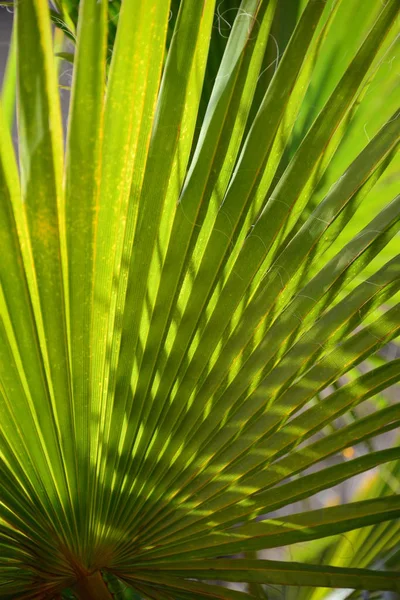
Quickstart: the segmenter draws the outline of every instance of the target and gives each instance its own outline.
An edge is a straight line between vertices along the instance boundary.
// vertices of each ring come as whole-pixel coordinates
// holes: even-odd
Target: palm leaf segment
[[[338,52],[334,42],[346,19],[349,2],[303,1],[290,33],[279,28],[283,3],[245,0],[225,17],[212,0],[174,2],[172,18],[167,0],[123,0],[110,64],[107,7],[105,1],[81,0],[65,158],[48,7],[44,0],[19,2],[16,17],[19,171],[8,128],[10,109],[0,115],[1,340],[0,347],[1,456],[2,468],[0,585],[2,598],[53,598],[72,585],[81,598],[111,597],[104,580],[124,581],[147,598],[241,598],[244,593],[213,585],[212,580],[400,591],[397,572],[229,558],[235,554],[320,538],[400,517],[400,497],[395,495],[278,518],[268,514],[374,467],[400,458],[399,447],[375,451],[326,467],[325,458],[399,426],[400,406],[389,402],[321,438],[317,434],[400,379],[400,360],[385,361],[360,374],[356,368],[398,336],[400,310],[394,299],[400,287],[400,261],[395,242],[400,223],[400,200],[391,193],[400,125],[388,62],[393,61],[398,2],[357,3],[359,19],[344,28],[352,51],[331,73],[323,57]],[[375,114],[367,135],[362,131],[373,85],[386,85],[385,106]],[[355,221],[379,190],[378,209],[357,228]],[[325,78],[324,97],[314,95]]]
[[[345,567],[359,567],[363,568],[372,567],[378,569],[385,568],[389,569],[398,566],[399,552],[400,524],[398,520],[396,522],[388,521],[353,530],[343,535],[337,535],[294,546],[287,546],[291,553],[291,559],[295,561],[303,561]],[[362,484],[358,489],[353,499],[358,502],[372,496],[385,496],[398,492],[400,461],[393,461],[383,466],[378,470],[365,476]],[[299,598],[303,600],[321,600],[325,598],[333,598],[335,593],[325,588],[308,587],[296,588],[286,588],[288,600]],[[341,597],[350,599],[363,597],[360,592],[348,590],[346,594],[342,589]],[[274,587],[270,598],[277,598],[282,592],[279,587]],[[379,592],[369,594],[371,599],[382,597]],[[368,440],[368,445],[375,443]]]

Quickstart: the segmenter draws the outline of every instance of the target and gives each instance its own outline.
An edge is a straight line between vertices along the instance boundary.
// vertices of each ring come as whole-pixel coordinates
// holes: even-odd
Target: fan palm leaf
[[[391,186],[400,134],[399,110],[392,92],[393,72],[382,75],[382,64],[392,59],[399,8],[397,0],[373,4],[356,2],[361,18],[339,33],[348,9],[346,2],[296,1],[291,21],[284,24],[285,4],[276,0],[242,0],[240,8],[203,1],[125,0],[120,4],[94,0],[56,4],[57,14],[42,0],[18,2],[16,19],[18,162],[11,137],[12,63],[0,106],[0,227],[3,251],[0,266],[0,373],[2,494],[0,508],[0,586],[2,598],[110,598],[113,592],[162,600],[173,598],[243,598],[253,593],[219,586],[212,581],[400,591],[398,571],[240,558],[237,554],[317,539],[399,519],[400,495],[394,494],[283,516],[274,512],[375,467],[400,459],[399,446],[362,453],[352,460],[327,463],[347,448],[399,427],[399,403],[388,402],[321,437],[321,431],[400,380],[400,359],[375,361],[374,356],[399,335],[400,256],[398,250],[400,200]],[[76,43],[65,149],[50,19],[56,20]],[[375,84],[386,86],[387,101],[364,137],[363,119],[368,112],[368,91]],[[326,57],[344,37],[351,51],[330,73]],[[377,202],[375,193],[384,187],[386,195]]]

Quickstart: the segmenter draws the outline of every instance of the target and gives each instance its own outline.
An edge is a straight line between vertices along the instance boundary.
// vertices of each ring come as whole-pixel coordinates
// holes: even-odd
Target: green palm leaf
[[[400,378],[400,359],[386,360],[381,353],[400,335],[400,250],[400,199],[393,184],[398,162],[400,123],[392,70],[381,67],[395,58],[398,2],[375,3],[311,0],[290,4],[283,0],[242,0],[240,7],[229,1],[147,0],[57,2],[51,11],[45,0],[18,2],[15,26],[16,58],[12,52],[0,105],[0,228],[3,252],[0,264],[0,378],[2,487],[0,509],[0,594],[2,598],[217,598],[232,599],[258,595],[263,584],[327,588],[400,591],[396,561],[379,571],[366,545],[358,565],[340,564],[331,552],[331,565],[235,558],[238,554],[326,538],[355,530],[385,537],[393,549],[398,538],[399,496],[377,488],[375,497],[325,509],[307,510],[284,516],[274,513],[380,465],[398,465],[400,447],[374,449],[371,439],[400,427],[400,406],[383,396]],[[60,57],[73,60],[73,79],[64,150],[57,68]],[[52,20],[77,47],[60,49],[50,36]],[[18,154],[10,137],[17,72]],[[381,85],[388,100],[379,112],[369,90]],[[353,460],[337,460],[345,449],[362,449]],[[214,584],[218,581],[249,583],[240,590]],[[373,401],[376,410],[356,413]]]

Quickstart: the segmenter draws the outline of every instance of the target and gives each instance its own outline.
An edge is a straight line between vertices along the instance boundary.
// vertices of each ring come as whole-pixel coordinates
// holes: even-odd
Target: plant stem
[[[74,590],[80,600],[109,600],[113,598],[99,571],[96,572],[80,579],[75,586]]]

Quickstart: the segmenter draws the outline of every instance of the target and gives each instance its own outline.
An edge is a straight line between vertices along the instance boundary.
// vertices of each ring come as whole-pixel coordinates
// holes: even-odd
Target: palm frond
[[[3,251],[0,266],[0,377],[2,490],[0,508],[0,595],[4,598],[150,598],[156,600],[218,598],[233,600],[265,594],[263,585],[300,586],[308,597],[326,594],[326,588],[400,592],[398,562],[374,563],[372,545],[365,542],[356,565],[343,564],[330,552],[330,564],[242,558],[242,554],[361,530],[396,547],[400,506],[398,491],[381,490],[341,506],[297,512],[290,506],[381,465],[397,469],[400,447],[375,448],[370,440],[400,427],[400,405],[383,394],[400,379],[400,359],[383,354],[400,334],[400,196],[396,195],[400,114],[393,87],[399,2],[326,1],[243,0],[238,8],[232,1],[148,0],[57,2],[53,11],[44,0],[18,2],[15,29],[17,65],[11,59],[0,108],[0,230]],[[57,75],[60,58],[73,61],[73,78],[65,148]],[[53,20],[75,44],[74,48],[55,49],[50,29]],[[18,153],[11,140],[15,67],[17,82]],[[239,589],[220,586],[220,581],[253,584]],[[342,452],[356,447],[355,457],[347,461]],[[381,87],[384,103],[371,90]]]

